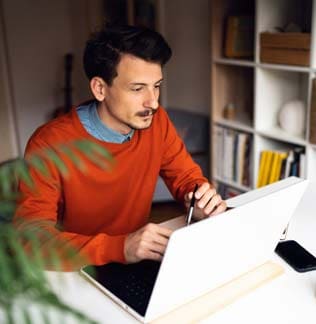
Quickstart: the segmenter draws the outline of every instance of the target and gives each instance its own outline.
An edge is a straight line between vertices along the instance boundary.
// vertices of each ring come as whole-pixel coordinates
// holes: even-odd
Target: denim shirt
[[[94,101],[86,105],[80,106],[76,109],[80,120],[82,124],[88,133],[94,137],[102,141],[113,143],[123,143],[130,140],[134,134],[134,130],[132,130],[127,134],[124,135],[113,130],[104,125],[100,119],[97,110],[97,105],[95,101]]]

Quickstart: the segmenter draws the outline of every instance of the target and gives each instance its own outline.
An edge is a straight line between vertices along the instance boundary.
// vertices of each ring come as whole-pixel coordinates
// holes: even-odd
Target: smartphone
[[[289,264],[294,269],[299,272],[305,272],[309,271],[316,270],[316,258],[309,252],[297,242],[293,240],[289,240],[285,241],[279,242],[275,250],[275,252]]]

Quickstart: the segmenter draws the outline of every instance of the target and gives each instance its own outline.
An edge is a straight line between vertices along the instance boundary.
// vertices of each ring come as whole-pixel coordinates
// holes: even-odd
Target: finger
[[[169,239],[164,236],[160,235],[156,235],[152,238],[152,242],[156,243],[162,246],[166,247],[168,243]]]
[[[151,224],[146,225],[143,232],[141,236],[141,241],[143,242],[147,242],[151,244],[152,242],[160,245],[165,248],[168,243],[169,238],[172,232],[173,232],[171,229],[160,226],[159,225],[150,223]]]
[[[203,209],[195,209],[193,218],[194,218],[195,221],[198,221],[203,219],[207,217],[208,215],[205,214]]]
[[[223,212],[227,209],[227,206],[225,201],[222,201],[219,205],[218,204],[210,214],[210,216],[214,216],[219,214]]]
[[[209,214],[213,213],[214,210],[222,203],[222,199],[220,195],[218,194],[214,195],[207,205],[205,209],[205,213],[209,215]]]
[[[152,252],[158,253],[162,255],[165,253],[166,247],[168,245],[162,245],[158,243],[154,242],[152,242],[152,243],[148,245],[148,250]]]
[[[190,201],[192,197],[193,192],[188,192],[190,193],[186,193],[184,196],[184,201]]]
[[[204,194],[197,203],[198,208],[204,209],[216,196],[216,190],[212,188],[205,192]],[[214,204],[213,208],[215,206]]]
[[[157,261],[161,261],[163,257],[163,255],[162,254],[150,251],[149,250],[146,258],[147,259]]]
[[[202,184],[197,190],[195,194],[196,199],[200,199],[211,187],[211,185],[207,182],[206,182]]]
[[[166,246],[161,245],[154,242],[147,242],[145,241],[140,244],[137,256],[142,259],[152,258],[153,256],[153,254],[158,254],[161,256],[163,255],[166,249]]]
[[[161,261],[163,256],[163,254],[161,253],[149,250],[145,250],[141,252],[137,254],[136,253],[135,259],[130,263],[140,262],[138,261],[145,260],[150,260]]]
[[[223,212],[227,209],[227,205],[225,201],[222,201],[220,205],[215,209],[214,214],[215,215],[219,214]]]
[[[185,204],[188,205],[189,205],[192,199],[193,195],[193,191],[192,191],[188,193],[186,195],[185,193],[184,200]]]
[[[198,188],[195,194],[195,196],[198,200],[200,198],[207,189],[208,187],[209,189],[209,184],[207,183],[203,183],[205,184],[202,184],[200,188]],[[193,195],[193,191],[189,191],[191,192],[186,193],[184,197],[184,199],[185,201],[190,203],[191,199],[192,201]]]
[[[159,234],[157,235],[162,236],[168,239],[171,235],[173,231],[169,228],[152,223],[150,223],[145,227],[147,227],[149,231],[153,234]]]

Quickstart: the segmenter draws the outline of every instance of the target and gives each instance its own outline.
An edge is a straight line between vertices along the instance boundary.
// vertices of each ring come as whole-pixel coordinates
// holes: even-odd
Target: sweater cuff
[[[111,262],[117,262],[124,263],[126,262],[124,254],[124,245],[125,239],[127,235],[108,236],[108,235],[103,234],[99,234],[98,236],[102,236],[101,242],[102,242],[98,247],[99,253],[98,258],[100,262],[97,263],[102,264],[103,264]]]

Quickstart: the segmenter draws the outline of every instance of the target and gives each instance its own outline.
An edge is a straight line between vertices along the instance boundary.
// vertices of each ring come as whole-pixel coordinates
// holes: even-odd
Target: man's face
[[[102,121],[110,128],[123,134],[127,133],[132,129],[144,129],[149,127],[152,123],[153,115],[158,109],[158,101],[161,83],[162,83],[162,70],[160,64],[145,61],[132,55],[126,54],[122,56],[117,68],[117,76],[114,78],[111,86],[105,85],[105,97],[98,110]]]

